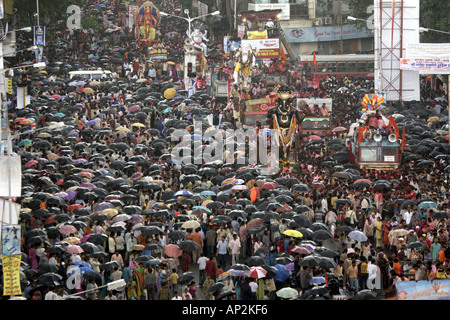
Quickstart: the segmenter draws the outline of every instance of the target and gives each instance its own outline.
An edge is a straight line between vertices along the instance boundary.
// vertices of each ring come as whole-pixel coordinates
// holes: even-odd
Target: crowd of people
[[[205,87],[189,97],[182,83],[182,61],[173,56],[173,64],[147,64],[147,48],[133,39],[133,30],[113,31],[55,33],[43,55],[48,63],[45,72],[33,71],[30,89],[31,103],[23,109],[9,108],[9,128],[15,137],[13,151],[22,158],[22,196],[15,200],[21,204],[20,221],[22,240],[21,284],[24,298],[31,300],[77,299],[100,300],[200,300],[227,299],[246,300],[363,298],[387,298],[397,296],[396,285],[399,281],[450,279],[448,159],[448,135],[437,133],[447,123],[442,121],[448,106],[443,90],[426,88],[427,97],[419,102],[386,104],[381,107],[385,115],[402,114],[397,118],[399,129],[406,128],[407,145],[399,169],[391,171],[359,170],[346,159],[333,158],[340,151],[345,150],[345,132],[321,137],[323,141],[310,143],[307,135],[302,136],[295,170],[281,171],[273,176],[260,176],[258,167],[217,162],[181,166],[171,161],[170,154],[176,143],[170,136],[175,129],[191,127],[193,119],[202,119],[207,131],[211,126],[203,118],[216,111],[225,115],[226,103],[216,103]],[[257,71],[262,78],[271,73],[283,74],[297,97],[333,97],[332,124],[347,128],[360,117],[362,94],[373,91],[373,78],[325,78],[314,88],[311,79],[302,78],[297,65],[288,59]],[[163,18],[156,47],[183,51],[186,28],[170,18]],[[67,70],[76,66],[108,69],[116,73],[118,79],[104,84],[68,78]],[[233,60],[212,55],[209,59],[214,79],[232,77]],[[254,80],[247,99],[266,97],[274,88]],[[175,15],[179,6],[176,1],[152,1],[164,11]],[[109,290],[106,284],[123,279],[126,285]],[[98,57],[114,54],[121,58],[120,63]],[[329,141],[342,139],[340,147],[331,147]],[[222,128],[234,128],[232,121],[223,121]],[[349,237],[351,231],[362,235],[362,239]],[[359,179],[369,180],[362,186],[354,184]],[[102,6],[103,15],[115,9]],[[337,172],[348,172],[345,178]]]

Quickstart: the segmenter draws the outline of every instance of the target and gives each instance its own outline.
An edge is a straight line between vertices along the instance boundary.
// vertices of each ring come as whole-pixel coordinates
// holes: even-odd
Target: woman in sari
[[[391,232],[392,226],[389,219],[387,217],[384,221],[383,226],[383,244],[387,250],[388,249],[389,249],[391,244],[390,242],[389,235],[390,230]]]

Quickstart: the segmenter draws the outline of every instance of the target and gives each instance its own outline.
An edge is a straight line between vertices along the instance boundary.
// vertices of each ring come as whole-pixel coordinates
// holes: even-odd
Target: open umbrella
[[[180,284],[181,285],[190,283],[191,281],[195,279],[195,273],[189,271],[184,273],[178,278],[178,284]]]
[[[354,230],[350,232],[349,232],[347,236],[351,239],[356,241],[363,242],[367,241],[368,238],[367,237],[364,233],[358,230]]]
[[[182,251],[177,245],[173,244],[167,244],[164,248],[164,254],[172,258],[176,258],[181,256],[182,255]]]
[[[248,277],[253,278],[260,279],[265,277],[267,273],[267,271],[261,267],[257,266],[252,266],[248,272],[246,272],[246,273]]]
[[[298,296],[299,294],[297,290],[293,288],[289,287],[286,287],[276,291],[276,295],[280,298],[285,299],[292,299]]]

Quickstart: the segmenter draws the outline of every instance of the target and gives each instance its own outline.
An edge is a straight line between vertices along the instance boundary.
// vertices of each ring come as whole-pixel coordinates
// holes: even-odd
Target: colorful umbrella
[[[247,272],[248,277],[253,278],[260,279],[265,277],[267,273],[267,270],[266,270],[261,267],[257,266],[254,266],[249,269],[251,270]]]
[[[302,237],[303,235],[300,231],[296,230],[289,229],[285,231],[284,232],[283,234],[289,237]]]

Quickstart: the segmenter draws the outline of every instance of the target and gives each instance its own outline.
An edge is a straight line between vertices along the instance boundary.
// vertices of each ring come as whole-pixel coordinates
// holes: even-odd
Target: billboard
[[[285,28],[284,30],[286,38],[288,42],[293,43],[334,41],[340,41],[342,36],[342,40],[362,38],[373,37],[373,32],[365,27],[359,28],[354,25],[343,25],[341,33],[341,26],[326,26],[316,27],[294,28]]]
[[[278,59],[280,54],[280,47],[278,38],[273,38],[269,39],[243,39],[240,45],[249,44],[254,51],[256,51],[256,58],[261,59]]]
[[[419,73],[430,74],[450,74],[450,43],[419,43],[417,44],[408,44],[406,48],[406,58],[400,58],[400,70],[408,70],[419,71]]]
[[[332,98],[297,98],[297,107],[299,107],[306,104],[307,105],[310,107],[312,107],[315,105],[321,106],[324,104],[326,105],[328,112],[332,113]]]
[[[432,281],[400,281],[396,283],[397,289],[397,296],[398,300],[450,300],[450,279],[436,279]]]

